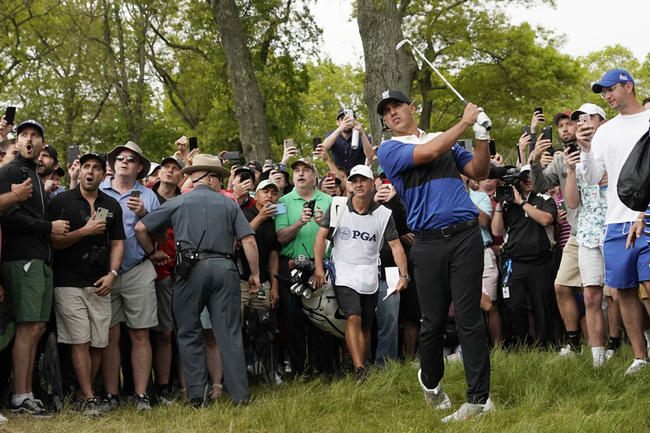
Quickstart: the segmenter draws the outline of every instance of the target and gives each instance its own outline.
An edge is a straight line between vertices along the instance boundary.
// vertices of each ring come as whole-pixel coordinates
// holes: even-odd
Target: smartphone
[[[273,212],[273,215],[277,215],[286,214],[287,210],[286,209],[286,204],[284,203],[280,203],[275,205],[276,207],[275,212]]]
[[[26,181],[29,177],[29,169],[26,167],[21,167],[21,183]]]
[[[240,157],[240,155],[239,151],[233,151],[231,152],[227,152],[222,155],[222,159],[232,161],[239,161]]]
[[[472,152],[472,143],[473,143],[471,139],[460,139],[462,140],[458,140],[458,144],[459,144],[465,148],[468,152]]]
[[[239,173],[240,178],[240,182],[243,182],[251,179],[251,174],[250,172],[246,170]]]
[[[265,165],[267,165],[272,166],[273,164],[273,160],[271,159],[265,159],[264,164]]]
[[[542,135],[542,139],[551,140],[552,140],[552,126],[544,126],[541,131]]]
[[[80,149],[78,145],[71,145],[73,146],[68,146],[68,164],[72,165],[76,159],[78,159],[80,155]]]
[[[494,139],[490,139],[488,143],[489,145],[489,150],[490,156],[495,156],[497,152],[496,151],[496,146],[495,141]]]
[[[567,210],[566,205],[563,199],[557,203],[557,205],[559,210],[564,211],[566,212]]]
[[[591,119],[589,114],[581,114],[579,117],[579,123],[584,123],[588,125],[591,125]]]
[[[538,112],[543,114],[543,110],[542,107],[535,107],[534,110],[534,112]]]
[[[578,149],[573,141],[568,143],[564,146],[569,149],[569,154],[570,154],[574,153],[578,151]]]
[[[329,180],[334,181],[336,180],[336,176],[334,172],[328,172],[327,176]]]
[[[6,119],[8,125],[12,125],[15,119],[16,107],[7,107],[5,114],[5,121]]]
[[[69,213],[67,209],[62,209],[61,212],[60,220],[64,220],[69,221]]]
[[[313,143],[313,150],[316,150],[319,144],[320,146],[321,142],[322,144],[321,137],[316,137],[312,139]]]
[[[383,179],[382,183],[383,185],[389,187],[387,188],[392,189],[392,185],[388,179]]]
[[[98,207],[96,211],[95,221],[106,221],[108,214],[108,210],[104,208],[100,207]]]
[[[288,148],[295,147],[294,143],[294,139],[285,139],[284,141],[284,145],[285,149]]]
[[[198,146],[197,137],[189,137],[188,142],[189,147],[189,151],[191,151],[197,148]]]
[[[347,108],[345,109],[344,110],[344,115],[349,118],[354,119],[354,111],[351,109]]]
[[[130,194],[130,197],[134,197],[139,198],[140,196],[140,191],[138,190],[132,190]]]

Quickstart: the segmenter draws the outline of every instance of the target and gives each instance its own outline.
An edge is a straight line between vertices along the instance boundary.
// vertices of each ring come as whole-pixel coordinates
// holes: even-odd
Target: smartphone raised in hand
[[[322,137],[316,137],[312,139],[313,148],[314,152],[321,143],[322,143],[321,138]]]
[[[6,110],[5,115],[5,119],[8,125],[12,125],[15,119],[16,107],[7,107]]]
[[[189,137],[188,140],[188,144],[189,150],[190,152],[198,147],[198,144],[197,137],[193,136],[195,137]]]
[[[72,165],[76,159],[78,159],[80,155],[80,147],[77,145],[71,145],[73,146],[68,146],[68,164]]]
[[[552,126],[544,126],[541,131],[542,135],[542,139],[547,140],[552,140]]]

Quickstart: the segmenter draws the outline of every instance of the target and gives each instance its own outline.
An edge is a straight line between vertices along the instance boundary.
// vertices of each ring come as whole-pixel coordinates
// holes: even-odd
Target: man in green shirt
[[[281,198],[278,203],[286,205],[286,214],[275,215],[275,226],[278,240],[283,246],[280,255],[280,275],[287,279],[290,278],[289,261],[300,255],[307,255],[313,259],[313,247],[319,225],[323,218],[323,211],[331,204],[331,196],[321,192],[315,188],[315,181],[318,177],[316,170],[312,163],[302,158],[290,164],[293,171],[294,190]],[[280,312],[284,321],[287,347],[290,357],[292,368],[295,373],[300,374],[305,370],[307,345],[306,343],[308,319],[301,309],[300,299],[296,296],[291,294],[287,284],[281,284],[279,292],[280,296]],[[313,211],[304,205],[312,200],[315,201]]]

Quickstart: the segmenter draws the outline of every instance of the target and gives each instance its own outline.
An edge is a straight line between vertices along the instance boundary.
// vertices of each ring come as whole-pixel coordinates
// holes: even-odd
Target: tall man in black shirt
[[[102,350],[107,345],[111,314],[111,300],[109,294],[120,268],[124,252],[124,233],[121,208],[118,202],[98,189],[106,170],[105,158],[97,153],[88,153],[80,158],[79,187],[54,196],[49,206],[51,218],[66,212],[70,222],[70,232],[64,236],[52,234],[52,242],[55,249],[54,274],[54,302],[58,331],[58,342],[72,345],[72,362],[80,388],[78,396],[80,400],[79,408],[84,415],[96,417],[99,413],[92,389],[92,383],[100,367]]]

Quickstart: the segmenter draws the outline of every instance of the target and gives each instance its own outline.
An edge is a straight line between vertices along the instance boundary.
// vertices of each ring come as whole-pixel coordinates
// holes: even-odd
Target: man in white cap
[[[159,206],[159,201],[154,192],[140,184],[138,180],[143,178],[150,170],[150,161],[145,157],[137,144],[130,141],[124,145],[115,147],[107,156],[108,166],[113,169],[114,175],[103,181],[100,186],[101,191],[116,199],[122,206],[124,230],[126,237],[124,244],[124,257],[111,293],[111,306],[112,312],[108,346],[104,349],[102,372],[106,395],[100,402],[99,409],[102,413],[116,408],[119,404],[117,397],[121,366],[119,343],[121,322],[126,323],[132,345],[131,358],[136,408],[140,410],[151,410],[150,403],[146,391],[152,365],[152,353],[149,337],[149,328],[157,325],[157,307],[155,289],[156,272],[153,264],[149,259],[156,252],[155,248],[145,251],[138,243],[134,235],[134,228],[137,222],[148,213]]]
[[[384,239],[388,242],[399,270],[400,277],[395,288],[395,294],[406,288],[410,279],[408,273],[407,260],[394,223],[391,210],[373,201],[373,187],[374,181],[371,169],[364,165],[357,165],[352,169],[348,178],[354,195],[348,199],[345,208],[332,210],[332,205],[328,208],[321,223],[314,246],[315,271],[313,284],[315,289],[326,283],[323,263],[332,212],[340,212],[339,224],[333,235],[332,261],[336,271],[336,291],[338,300],[346,318],[346,343],[354,363],[357,383],[366,379],[365,363],[370,346],[370,332],[378,299],[379,275],[379,255]]]
[[[634,81],[630,73],[622,69],[613,69],[606,72],[598,83],[592,84],[592,91],[601,95],[612,109],[621,113],[596,130],[593,126],[585,123],[580,125],[577,135],[578,142],[582,145],[581,161],[586,182],[593,185],[598,184],[606,171],[611,187],[607,189],[607,210],[605,221],[607,227],[603,248],[603,253],[605,264],[605,284],[617,292],[624,325],[636,358],[625,373],[629,374],[635,373],[648,364],[646,358],[646,343],[642,329],[643,307],[638,297],[638,288],[641,281],[648,292],[650,288],[650,253],[644,232],[644,215],[630,209],[623,204],[618,196],[616,187],[622,168],[634,146],[644,134],[648,134],[650,111],[642,106],[636,98]]]
[[[135,230],[139,243],[147,250],[153,250],[154,246],[150,238],[150,233],[164,233],[171,226],[177,243],[177,263],[174,284],[173,311],[177,327],[177,336],[183,371],[187,386],[187,394],[194,407],[206,406],[210,400],[205,398],[208,381],[203,333],[200,314],[207,305],[215,338],[221,353],[227,388],[234,404],[246,404],[250,398],[239,316],[240,308],[239,274],[234,259],[233,238],[241,243],[250,267],[249,287],[252,293],[258,292],[260,286],[258,263],[258,253],[253,230],[235,201],[220,193],[224,176],[229,176],[229,171],[223,167],[218,156],[199,154],[193,160],[193,165],[183,168],[182,173],[189,175],[195,187],[190,191],[166,202],[138,223]]]

